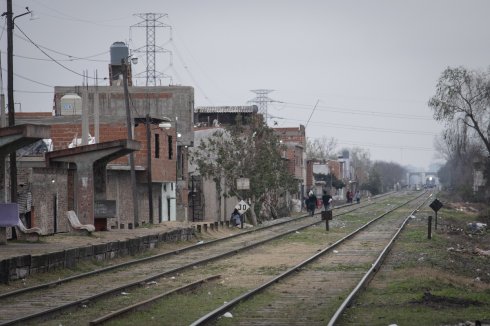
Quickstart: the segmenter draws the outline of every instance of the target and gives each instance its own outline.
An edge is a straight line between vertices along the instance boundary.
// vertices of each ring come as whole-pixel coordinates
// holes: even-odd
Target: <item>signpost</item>
[[[236,183],[237,181],[237,190],[249,190],[250,188],[250,183],[249,178],[245,178],[241,177],[242,178],[237,178]]]
[[[436,199],[429,205],[435,213],[435,229],[437,229],[437,214],[438,210],[443,207],[443,204],[437,199]]]
[[[241,227],[243,230],[243,215],[249,208],[250,207],[248,203],[247,203],[243,200],[242,200],[234,207],[237,209],[240,214]]]
[[[237,190],[250,190],[250,182],[249,178],[248,178],[241,177],[236,179],[236,182]],[[249,209],[249,205],[243,200],[241,200],[235,207],[238,211],[240,214],[241,227],[243,230],[243,214]],[[243,198],[243,193],[242,196]]]

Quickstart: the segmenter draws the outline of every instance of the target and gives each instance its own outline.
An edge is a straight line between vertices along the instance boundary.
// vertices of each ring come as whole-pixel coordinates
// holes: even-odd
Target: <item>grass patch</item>
[[[287,265],[282,264],[278,266],[262,266],[257,269],[257,274],[264,275],[277,275],[287,270],[290,267]]]
[[[473,236],[446,226],[453,225],[463,229],[467,222],[475,220],[475,214],[457,210],[444,208],[439,211],[439,226],[436,231],[432,224],[432,239],[428,239],[428,215],[436,215],[425,206],[416,214],[416,218],[411,220],[399,237],[392,251],[386,260],[387,266],[381,268],[368,287],[341,319],[340,325],[360,324],[367,325],[454,325],[462,322],[480,320],[486,322],[490,321],[490,273],[488,257],[474,255],[474,247],[490,250],[490,238],[488,234],[481,236]]]
[[[215,324],[217,326],[230,326],[235,325],[240,318],[240,316],[245,316],[248,318],[253,318],[257,316],[256,312],[260,310],[261,308],[266,306],[275,299],[275,295],[274,295],[267,291],[265,291],[242,303],[232,310],[233,318],[219,318]],[[291,314],[295,313],[299,313],[302,311],[298,310],[299,311],[290,311]]]
[[[416,277],[414,278],[398,279],[389,283],[386,288],[380,289],[371,287],[361,294],[353,308],[349,310],[347,316],[339,324],[349,324],[361,321],[366,325],[387,325],[393,323],[400,325],[431,325],[454,324],[460,321],[471,320],[488,320],[490,316],[490,294],[488,290],[482,291],[469,291],[465,285],[446,282],[432,278],[423,279]]]
[[[188,325],[207,312],[213,310],[221,305],[226,301],[231,299],[246,291],[244,289],[236,288],[228,288],[220,284],[209,284],[187,293],[173,295],[166,299],[160,300],[153,305],[149,309],[132,314],[106,324],[108,325],[170,325],[175,326],[184,325]],[[182,308],[185,307],[185,313]]]

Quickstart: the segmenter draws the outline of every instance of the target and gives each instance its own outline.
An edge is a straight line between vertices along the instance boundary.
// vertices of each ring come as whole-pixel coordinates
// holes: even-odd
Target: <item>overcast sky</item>
[[[14,15],[23,14],[27,5],[38,19],[31,21],[29,15],[17,18],[14,33],[14,74],[15,106],[17,111],[52,111],[53,86],[82,85],[82,71],[101,77],[108,76],[109,48],[114,41],[125,41],[133,50],[146,44],[145,28],[129,28],[142,20],[133,14],[146,13],[168,14],[159,20],[172,28],[172,41],[168,28],[156,28],[156,44],[173,52],[173,66],[167,54],[156,54],[156,69],[172,77],[172,83],[195,87],[195,106],[224,105],[244,105],[256,95],[249,90],[272,89],[269,97],[275,101],[268,105],[269,126],[294,127],[307,124],[307,138],[312,139],[325,137],[338,139],[338,150],[344,147],[360,147],[369,151],[373,160],[391,161],[424,169],[437,160],[433,146],[434,137],[443,127],[434,121],[427,102],[434,93],[437,80],[446,67],[464,66],[473,69],[487,69],[490,50],[490,1],[460,0],[380,1],[276,0],[190,0],[168,1],[86,0],[82,1],[40,0],[32,1],[14,0]],[[6,94],[7,43],[5,18],[1,17],[1,46],[2,56],[3,90]],[[140,54],[139,64],[133,67],[133,73],[143,72],[146,67],[145,56]],[[157,84],[168,85],[171,79],[163,78]],[[2,13],[6,10],[6,0],[0,0]],[[45,55],[29,41],[26,36],[43,49]],[[144,86],[145,80],[141,79],[136,82]],[[100,80],[98,85],[107,85],[106,81]]]

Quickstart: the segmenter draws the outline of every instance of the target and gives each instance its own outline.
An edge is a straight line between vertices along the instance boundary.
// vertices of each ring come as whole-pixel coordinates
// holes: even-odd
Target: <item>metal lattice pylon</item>
[[[135,77],[140,77],[141,74],[146,74],[146,86],[156,86],[156,78],[170,78],[170,85],[172,82],[172,77],[156,70],[156,53],[169,53],[171,58],[172,52],[169,50],[155,44],[156,38],[156,28],[158,27],[171,29],[171,26],[164,23],[159,20],[168,16],[167,14],[157,13],[141,13],[134,15],[142,19],[142,21],[136,24],[131,26],[131,28],[136,27],[142,27],[146,28],[146,45],[136,49],[132,52],[139,53],[145,53],[147,66],[145,72],[135,75]]]
[[[257,105],[259,112],[265,116],[265,121],[267,125],[268,117],[268,103],[274,102],[274,100],[268,97],[269,92],[270,93],[274,91],[273,90],[267,89],[257,89],[255,90],[251,90],[251,92],[253,92],[257,94],[257,96],[253,99],[248,101],[249,103],[253,103]]]

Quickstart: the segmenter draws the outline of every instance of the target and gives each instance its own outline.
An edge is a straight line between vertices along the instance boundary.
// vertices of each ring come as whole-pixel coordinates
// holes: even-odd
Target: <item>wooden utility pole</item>
[[[7,11],[5,12],[7,23],[7,59],[8,71],[7,78],[8,88],[7,92],[8,110],[8,126],[11,127],[15,126],[15,114],[14,99],[13,76],[13,37],[14,21],[12,7],[12,0],[7,0]],[[17,202],[17,175],[16,156],[16,152],[14,151],[9,154],[10,160],[10,202]]]

